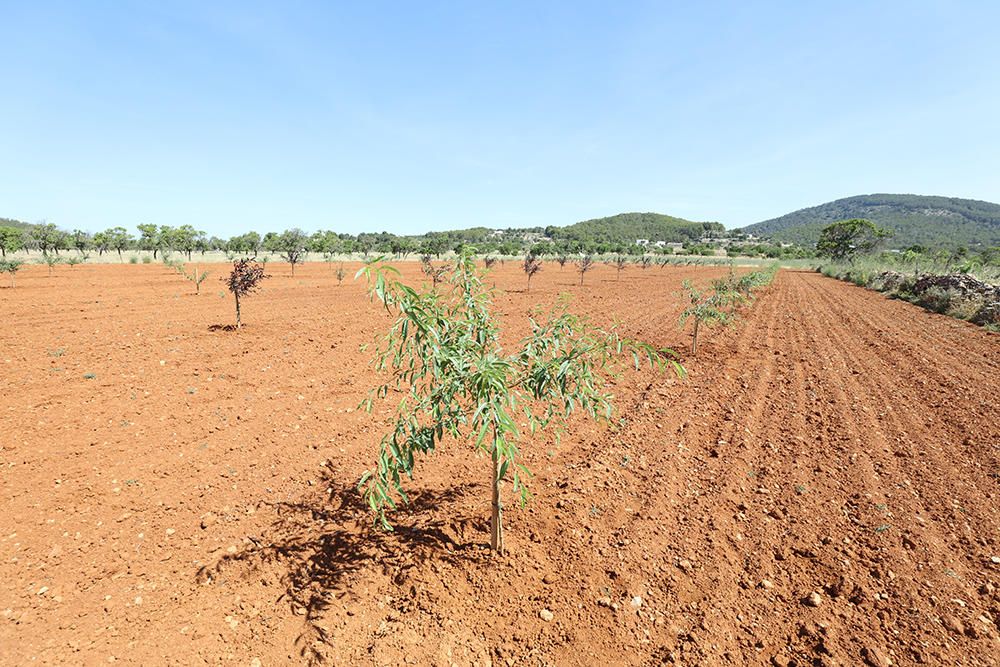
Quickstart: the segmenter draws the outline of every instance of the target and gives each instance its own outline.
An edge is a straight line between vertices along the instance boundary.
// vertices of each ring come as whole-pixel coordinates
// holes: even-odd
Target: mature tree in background
[[[261,235],[254,230],[243,235],[247,249],[250,252],[255,256],[260,252],[263,247],[263,241]]]
[[[146,251],[152,251],[154,260],[158,253],[162,248],[163,239],[158,227],[154,224],[144,223],[146,224],[138,224],[137,228],[140,233],[138,244],[139,249]]]
[[[199,252],[204,256],[205,252],[211,248],[211,241],[205,231],[196,231],[194,239],[194,249]]]
[[[133,240],[133,238],[124,227],[119,226],[110,229],[103,232],[107,239],[108,246],[118,252],[120,259],[124,260],[122,256],[123,251],[129,247]]]
[[[161,225],[158,232],[159,247],[162,258],[165,260],[169,257],[170,253],[178,248],[178,237],[176,229],[167,225]]]
[[[342,251],[342,244],[338,235],[331,231],[321,230],[314,233],[309,239],[307,245],[307,249],[311,252],[319,253],[329,258]]]
[[[262,246],[261,236],[256,232],[249,232],[244,234],[232,237],[226,242],[220,246],[231,253],[246,254],[255,257],[258,253]]]
[[[446,252],[450,245],[448,237],[429,234],[427,239],[420,245],[419,253],[433,255],[437,257]]]
[[[879,227],[870,220],[862,219],[851,219],[833,223],[822,230],[817,245],[817,253],[835,260],[853,260],[857,255],[869,253],[876,249],[881,242],[892,235],[891,231]]]
[[[99,251],[99,256],[103,256],[103,253],[109,250],[111,245],[107,230],[94,234],[92,241],[92,246]]]
[[[282,233],[278,238],[276,244],[276,249],[291,266],[291,272],[294,277],[295,265],[303,262],[305,250],[309,239],[303,231],[297,228],[293,228]]]
[[[280,252],[280,239],[281,235],[275,232],[266,232],[262,239],[261,246],[262,249],[268,252]]]
[[[399,258],[405,258],[410,254],[417,251],[417,245],[413,240],[405,237],[394,237],[390,243],[390,249],[393,255]]]
[[[186,253],[190,262],[193,251],[198,248],[198,241],[199,235],[204,235],[204,232],[200,232],[196,230],[190,225],[185,224],[173,231],[173,236],[174,242],[172,247],[177,251]]]
[[[81,254],[90,246],[90,236],[87,232],[77,229],[71,232],[69,239],[71,246]]]
[[[31,244],[45,255],[51,252],[58,254],[59,249],[66,247],[66,234],[57,228],[55,224],[42,222],[30,228],[29,235]]]
[[[21,229],[7,226],[0,226],[0,256],[6,258],[7,252],[14,252],[20,249],[24,246],[24,235]]]

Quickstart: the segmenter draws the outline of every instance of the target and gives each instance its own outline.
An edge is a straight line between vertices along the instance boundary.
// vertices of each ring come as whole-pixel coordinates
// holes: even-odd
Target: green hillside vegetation
[[[547,235],[556,240],[562,239],[611,244],[625,243],[634,244],[637,239],[647,239],[651,241],[680,242],[696,241],[707,236],[721,236],[725,230],[722,224],[715,222],[695,222],[658,213],[637,213],[633,212],[579,222],[562,228],[556,227],[546,228]]]
[[[30,223],[28,223],[14,219],[4,218],[0,218],[0,227],[10,227],[25,230],[34,226]]]
[[[867,219],[894,232],[889,244],[893,248],[905,248],[915,245],[930,247],[984,247],[1000,245],[1000,205],[983,201],[935,196],[888,194],[873,194],[851,197],[804,209],[748,226],[741,231],[777,241],[812,247],[816,243],[823,228],[836,221],[857,218]]]

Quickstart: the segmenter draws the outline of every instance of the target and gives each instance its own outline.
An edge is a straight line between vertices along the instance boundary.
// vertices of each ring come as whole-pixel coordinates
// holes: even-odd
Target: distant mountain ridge
[[[890,247],[903,248],[915,245],[934,247],[967,246],[971,247],[1000,245],[1000,204],[976,200],[946,197],[903,194],[872,194],[844,198],[743,227],[742,232],[809,247],[815,244],[823,227],[837,221],[852,218],[865,218],[893,231],[894,235],[889,243]]]

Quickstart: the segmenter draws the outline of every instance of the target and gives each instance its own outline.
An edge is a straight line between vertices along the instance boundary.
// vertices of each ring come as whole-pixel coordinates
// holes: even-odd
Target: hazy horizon
[[[8,99],[1,111],[0,216],[90,230],[147,223],[193,226],[217,236],[294,227],[407,234],[471,227],[559,226],[629,211],[651,211],[736,228],[844,197],[874,193],[922,194],[1000,202],[1000,96],[994,81],[1000,66],[1000,44],[993,37],[1000,7],[992,3],[886,2],[874,7],[722,4],[666,8],[662,3],[457,5],[367,3],[363,6],[170,3],[166,5],[43,2],[1,8],[9,52],[0,67]]]

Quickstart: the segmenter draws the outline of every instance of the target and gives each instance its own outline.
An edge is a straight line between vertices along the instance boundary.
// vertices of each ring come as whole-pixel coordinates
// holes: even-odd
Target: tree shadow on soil
[[[411,493],[409,505],[402,505],[393,512],[394,531],[389,532],[374,526],[372,513],[355,487],[338,484],[327,472],[320,488],[330,488],[329,497],[322,493],[307,501],[268,503],[278,516],[261,538],[249,536],[251,545],[235,553],[226,554],[213,564],[202,567],[197,574],[198,583],[207,584],[235,567],[242,567],[248,580],[266,564],[278,564],[284,572],[281,582],[285,590],[278,600],[288,602],[293,613],[303,616],[305,628],[295,642],[303,658],[312,664],[326,662],[324,647],[332,644],[330,633],[320,622],[324,612],[339,601],[350,602],[354,596],[351,587],[364,570],[377,568],[393,577],[394,584],[403,584],[408,570],[432,559],[452,563],[485,556],[483,545],[476,538],[489,533],[485,520],[454,517],[440,519],[439,507],[452,504],[476,485],[468,484],[441,491],[422,490]]]
[[[221,331],[225,331],[229,332],[238,330],[236,326],[232,324],[228,324],[224,325],[220,324],[213,324],[208,327],[208,330],[214,332]]]

